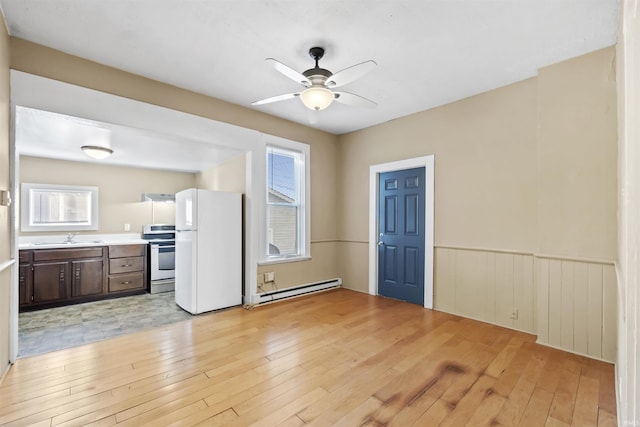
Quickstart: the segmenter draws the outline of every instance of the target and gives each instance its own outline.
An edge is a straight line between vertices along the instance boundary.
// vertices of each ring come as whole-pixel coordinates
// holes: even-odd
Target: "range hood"
[[[175,202],[175,194],[155,193],[142,193],[142,202],[148,201],[166,203],[171,203]]]

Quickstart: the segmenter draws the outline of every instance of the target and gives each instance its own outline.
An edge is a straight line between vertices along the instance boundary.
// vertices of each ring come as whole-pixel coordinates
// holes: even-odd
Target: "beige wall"
[[[538,251],[542,253],[613,261],[617,255],[617,154],[615,58],[615,48],[609,48],[541,69],[538,78],[538,154],[539,158]]]
[[[619,175],[619,191],[618,195],[619,217],[619,258],[617,268],[620,307],[618,317],[618,353],[616,375],[619,425],[636,425],[640,419],[640,231],[640,166],[640,67],[640,10],[637,0],[622,0],[621,14],[617,54],[618,87]]]
[[[12,257],[10,242],[11,234],[10,207],[0,206],[0,379],[9,365],[9,344],[10,310],[11,293],[10,289],[11,279],[11,267],[5,267]],[[0,129],[3,129],[0,133],[0,190],[9,190],[11,185],[10,178],[10,151],[9,147],[10,111],[9,62],[9,37],[4,23],[4,19],[0,19]]]
[[[175,205],[166,203],[141,202],[141,195],[145,192],[172,193],[195,186],[195,174],[136,168],[56,160],[24,156],[20,157],[19,182],[52,184],[97,186],[99,190],[99,230],[83,232],[89,234],[124,233],[124,224],[130,224],[131,232],[141,233],[143,224],[154,223],[175,223]],[[22,235],[44,234],[41,232],[21,232]]]
[[[335,190],[337,186],[337,137],[333,135],[253,110],[105,66],[16,38],[11,38],[11,68],[21,71],[160,106],[240,126],[287,139],[309,144],[311,153],[311,246],[312,260],[277,265],[280,286],[289,286],[338,277],[337,260],[337,197]]]
[[[242,154],[210,169],[196,174],[196,180],[195,184],[196,188],[218,191],[223,191],[238,192],[246,195],[246,155]]]
[[[441,107],[398,119],[385,124],[342,136],[340,147],[341,184],[339,188],[340,238],[349,242],[340,246],[347,258],[363,259],[363,255],[356,255],[354,251],[366,252],[368,240],[369,166],[376,164],[431,154],[435,154],[435,224],[434,237],[436,246],[500,249],[533,252],[536,244],[537,165],[536,140],[536,80],[531,79]],[[367,270],[356,264],[349,263],[346,267],[353,270],[344,272],[346,286],[365,291],[368,283]]]
[[[339,200],[340,272],[346,287],[366,292],[368,288],[368,173],[371,165],[431,154],[435,154],[435,271],[434,298],[435,308],[537,334],[542,343],[612,361],[615,356],[616,281],[611,273],[616,254],[616,109],[615,80],[612,74],[613,48],[608,48],[542,69],[539,76],[444,106],[340,137],[340,173]],[[587,328],[580,322],[587,309],[598,306],[596,322]],[[511,309],[518,309],[518,319],[511,319]],[[564,273],[556,277],[554,268],[559,265]]]

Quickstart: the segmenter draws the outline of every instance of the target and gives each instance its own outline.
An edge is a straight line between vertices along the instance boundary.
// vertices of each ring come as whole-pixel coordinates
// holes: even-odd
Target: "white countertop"
[[[47,249],[64,248],[83,247],[136,244],[146,244],[149,242],[140,238],[140,234],[134,233],[127,233],[125,234],[78,234],[72,239],[72,243],[66,242],[67,238],[67,234],[57,235],[35,236],[20,236],[18,249]]]

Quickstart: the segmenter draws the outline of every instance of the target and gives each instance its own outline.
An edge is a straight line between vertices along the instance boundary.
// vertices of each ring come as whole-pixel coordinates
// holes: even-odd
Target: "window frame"
[[[22,183],[20,198],[21,202],[20,223],[20,230],[24,232],[57,232],[78,231],[99,230],[98,202],[99,198],[99,191],[98,187],[92,186],[84,186],[30,183]],[[86,223],[79,224],[63,223],[37,224],[33,224],[32,199],[32,192],[35,190],[40,190],[66,192],[86,192],[90,194],[90,217]]]
[[[266,142],[263,150],[264,156],[263,190],[261,194],[264,198],[261,219],[262,232],[258,265],[263,265],[301,261],[311,259],[310,246],[310,151],[309,145],[292,141],[278,140],[278,143]],[[298,199],[298,253],[289,255],[270,255],[268,249],[269,245],[268,208],[270,204],[268,200],[269,185],[268,180],[269,166],[268,166],[270,150],[288,155],[295,154],[295,162]]]
[[[301,247],[301,227],[302,223],[301,218],[302,209],[301,188],[301,170],[303,167],[302,152],[295,150],[286,149],[268,144],[266,148],[267,152],[266,159],[267,163],[266,168],[267,173],[265,190],[266,204],[266,220],[267,234],[269,234],[271,221],[271,216],[275,208],[280,207],[291,208],[295,209],[295,253],[273,254],[270,253],[271,238],[267,235],[266,247],[263,249],[269,259],[282,258],[295,258],[300,256],[303,251]],[[270,188],[274,187],[269,185],[270,165],[273,166],[273,161],[270,161],[270,155],[275,155],[291,157],[293,161],[293,174],[294,186],[292,198],[294,200],[290,203],[270,202]],[[289,195],[282,193],[286,198]]]

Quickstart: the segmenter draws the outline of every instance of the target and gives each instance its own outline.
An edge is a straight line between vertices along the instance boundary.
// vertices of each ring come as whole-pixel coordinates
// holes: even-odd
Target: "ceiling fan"
[[[328,107],[334,100],[351,106],[372,108],[378,106],[375,102],[361,96],[346,92],[332,90],[356,80],[375,68],[377,64],[372,59],[352,66],[333,74],[329,70],[320,68],[318,62],[323,57],[325,50],[321,47],[313,47],[308,51],[311,57],[315,62],[315,67],[300,73],[272,58],[266,58],[276,70],[304,87],[302,91],[280,95],[253,102],[253,106],[261,105],[299,97],[305,106],[311,110],[319,111]]]

